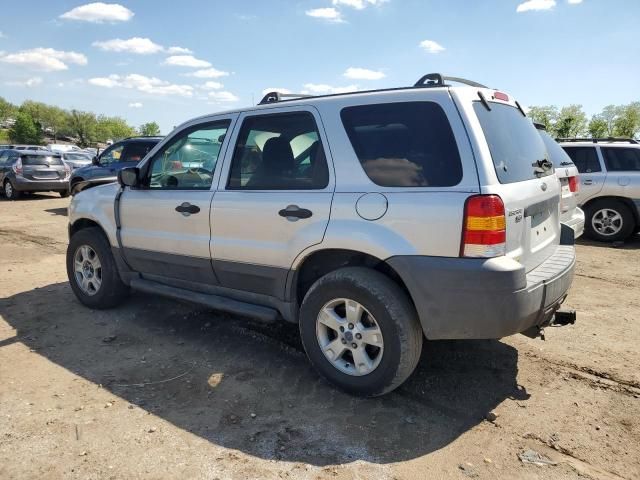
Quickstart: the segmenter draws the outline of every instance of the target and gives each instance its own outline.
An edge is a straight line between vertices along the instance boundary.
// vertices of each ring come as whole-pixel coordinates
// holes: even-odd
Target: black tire
[[[69,190],[63,190],[58,192],[61,198],[67,198],[70,194]]]
[[[585,210],[585,236],[598,241],[605,242],[609,242],[622,241],[628,238],[636,229],[636,223],[632,211],[622,201],[616,200],[601,200],[591,203]],[[603,235],[594,228],[593,222],[593,218],[601,209],[607,209],[615,212],[621,216],[622,220],[622,226],[617,233],[610,235]]]
[[[129,288],[122,282],[108,241],[101,229],[96,226],[78,231],[71,237],[67,251],[66,262],[68,278],[72,289],[78,300],[89,308],[98,309],[107,309],[120,305],[128,296]],[[74,257],[78,249],[84,245],[91,247],[97,255],[101,264],[101,284],[97,292],[92,295],[85,293],[78,284],[74,270]]]
[[[9,179],[5,180],[5,181],[3,185],[3,192],[7,200],[16,200],[20,198],[21,196],[21,192],[15,189],[15,186]],[[9,190],[7,186],[8,185],[10,186]]]
[[[362,267],[347,267],[329,273],[315,282],[305,296],[300,311],[300,329],[303,346],[311,363],[322,376],[342,390],[355,395],[369,397],[382,395],[393,390],[403,383],[413,372],[419,360],[422,348],[423,334],[415,309],[405,292],[388,277],[377,271]],[[376,368],[366,375],[355,376],[342,372],[329,361],[322,351],[316,332],[316,324],[319,312],[329,301],[340,298],[346,298],[357,301],[368,310],[375,319],[382,333],[384,344],[383,354]]]

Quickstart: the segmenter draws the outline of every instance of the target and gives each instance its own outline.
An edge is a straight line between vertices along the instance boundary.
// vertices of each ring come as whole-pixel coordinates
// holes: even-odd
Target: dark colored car
[[[62,197],[68,196],[69,192],[68,182],[71,170],[69,166],[64,163],[60,155],[49,151],[29,150],[18,150],[6,149],[0,151],[0,183],[3,192],[7,199],[11,200],[18,199],[23,192],[57,191]]]
[[[131,137],[115,143],[107,148],[100,154],[96,157],[94,157],[91,165],[73,170],[69,183],[71,193],[75,194],[81,191],[94,186],[115,182],[117,178],[118,171],[124,168],[136,166],[145,156],[163,137]]]
[[[81,168],[91,165],[93,156],[89,153],[79,152],[69,151],[71,152],[61,152],[62,159],[66,163],[71,167],[71,170],[75,170]]]

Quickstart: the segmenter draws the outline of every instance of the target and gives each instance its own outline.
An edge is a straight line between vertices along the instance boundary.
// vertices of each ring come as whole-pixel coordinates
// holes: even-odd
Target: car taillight
[[[18,175],[22,175],[23,173],[23,167],[21,159],[19,158],[13,166],[12,168],[15,174]]]
[[[64,164],[65,174],[65,178],[67,178],[69,177],[71,173],[71,169],[69,165],[65,163]]]
[[[570,191],[574,193],[578,192],[579,188],[579,178],[578,176],[568,177]]]
[[[498,195],[477,195],[468,198],[465,205],[462,239],[460,251],[460,256],[469,257],[491,258],[504,255],[506,251],[506,225],[504,203]]]

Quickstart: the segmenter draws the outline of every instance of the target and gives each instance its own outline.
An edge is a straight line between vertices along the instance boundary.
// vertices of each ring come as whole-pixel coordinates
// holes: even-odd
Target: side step
[[[275,322],[278,317],[278,312],[272,308],[243,302],[225,297],[197,292],[174,287],[148,280],[137,278],[131,280],[130,285],[133,289],[147,293],[155,294],[170,298],[194,303],[206,306],[216,310],[238,315],[250,317],[257,320],[265,322]]]

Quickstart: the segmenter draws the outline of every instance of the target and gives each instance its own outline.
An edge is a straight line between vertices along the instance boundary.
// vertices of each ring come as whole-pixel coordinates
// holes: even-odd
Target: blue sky
[[[165,133],[188,118],[207,113],[250,105],[260,100],[263,90],[273,88],[322,93],[347,89],[367,89],[412,85],[423,73],[436,72],[469,78],[513,94],[525,105],[581,103],[588,114],[598,113],[603,106],[640,100],[640,0],[625,0],[333,0],[249,1],[187,0],[164,2],[153,0],[121,0],[101,5],[72,1],[23,0],[3,2],[3,21],[0,25],[0,95],[17,104],[28,98],[65,107],[121,116],[135,126],[155,119]]]

